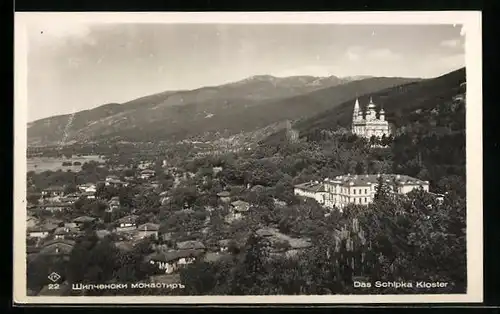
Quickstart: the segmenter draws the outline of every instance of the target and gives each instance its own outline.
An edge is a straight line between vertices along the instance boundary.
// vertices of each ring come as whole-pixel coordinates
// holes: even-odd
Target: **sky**
[[[335,76],[353,76],[358,75],[432,78],[465,66],[464,39],[461,25],[354,25],[324,24],[292,25],[190,24],[68,24],[62,25],[31,25],[28,29],[28,120],[32,121],[46,117],[89,109],[108,103],[120,103],[167,90],[192,89],[240,80],[255,75],[290,76],[294,75]]]

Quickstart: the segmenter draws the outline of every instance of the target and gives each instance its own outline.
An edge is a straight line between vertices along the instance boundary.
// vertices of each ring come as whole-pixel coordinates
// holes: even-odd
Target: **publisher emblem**
[[[61,277],[58,273],[52,272],[48,277],[48,279],[52,281],[53,282],[54,282],[58,281]]]

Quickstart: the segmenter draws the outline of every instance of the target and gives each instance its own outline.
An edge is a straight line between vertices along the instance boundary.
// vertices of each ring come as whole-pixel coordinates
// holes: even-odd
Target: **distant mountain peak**
[[[241,83],[243,83],[253,81],[274,81],[279,78],[271,75],[266,75],[262,74],[264,75],[254,75],[247,78],[239,81]]]

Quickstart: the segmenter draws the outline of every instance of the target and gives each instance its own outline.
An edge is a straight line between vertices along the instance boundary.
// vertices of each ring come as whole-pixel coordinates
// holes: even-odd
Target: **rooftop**
[[[157,231],[159,230],[159,226],[158,224],[150,223],[146,223],[138,227],[138,230],[141,231]]]
[[[28,227],[27,230],[29,232],[47,232],[55,230],[58,226],[56,224],[46,223],[46,224],[39,226],[32,227]]]
[[[76,242],[74,240],[58,239],[54,239],[56,240],[51,240],[44,243],[43,246],[44,247],[50,246],[56,244],[66,245],[70,246],[74,246]]]
[[[118,223],[135,223],[135,221],[140,217],[137,215],[130,215],[123,217],[117,220]]]
[[[162,252],[158,253],[154,253],[146,257],[146,260],[150,261],[154,261],[167,262],[174,261],[182,258],[191,257],[197,257],[204,253],[198,250],[174,250],[176,251]]]
[[[59,227],[54,231],[54,235],[64,235],[72,233],[78,233],[78,229],[74,228],[66,227]]]
[[[88,222],[92,222],[96,220],[96,218],[87,216],[82,216],[75,218],[73,221],[73,222],[80,223]]]
[[[202,243],[198,241],[185,241],[181,242],[178,242],[177,244],[177,248],[180,249],[195,249],[193,250],[201,249],[205,249],[205,245]]]
[[[332,179],[328,178],[324,180],[327,183],[335,183],[340,184],[344,186],[370,186],[378,183],[379,175],[385,183],[394,184],[402,186],[407,185],[420,185],[429,184],[429,182],[425,181],[405,175],[393,174],[376,174],[354,175],[349,175],[344,175],[338,176]]]
[[[231,203],[231,204],[236,210],[241,211],[248,211],[250,206],[249,203],[248,203],[244,201],[238,200]]]
[[[324,192],[324,188],[323,184],[318,181],[311,181],[307,182],[295,185],[295,189],[296,188],[312,192]]]
[[[73,244],[63,243],[64,242],[60,242],[56,243],[53,243],[49,245],[45,245],[40,251],[40,254],[49,255],[58,255],[63,254],[61,255],[66,255],[70,254],[74,246]]]

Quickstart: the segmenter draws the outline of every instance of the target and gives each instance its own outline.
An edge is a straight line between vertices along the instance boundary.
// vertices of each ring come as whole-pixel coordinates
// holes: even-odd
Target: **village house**
[[[286,207],[287,205],[288,204],[284,201],[280,200],[276,198],[273,198],[274,205],[277,207]]]
[[[48,198],[57,197],[62,197],[64,194],[64,187],[60,186],[51,186],[53,187],[49,187],[42,191],[42,197]]]
[[[112,175],[105,178],[105,185],[108,186],[119,187],[124,186],[128,186],[128,182],[124,182],[120,180],[117,176]]]
[[[235,220],[238,220],[242,218],[244,214],[248,212],[250,208],[250,204],[247,202],[240,200],[238,200],[231,203],[229,208],[230,212],[226,218],[224,219],[228,222],[231,222]]]
[[[65,195],[66,196],[60,198],[60,201],[66,203],[70,204],[74,204],[80,197],[80,195],[76,193],[72,193]]]
[[[57,239],[65,239],[74,237],[78,235],[79,234],[79,230],[77,228],[73,227],[74,228],[66,227],[58,227],[54,232],[54,238]]]
[[[435,197],[435,199],[439,205],[442,205],[444,201],[444,199],[447,193],[443,194],[428,192]]]
[[[124,179],[125,181],[130,182],[134,181],[135,179],[135,177],[133,176],[125,176]]]
[[[257,193],[261,193],[265,192],[266,188],[264,186],[260,185],[255,185],[250,188],[251,193],[252,192]]]
[[[119,197],[117,196],[113,196],[108,203],[108,208],[105,210],[108,212],[112,212],[119,209],[121,205],[120,202]]]
[[[29,216],[28,214],[26,221],[26,227],[29,228],[35,227],[35,226],[39,224],[39,219],[33,216]]]
[[[118,224],[115,231],[120,232],[131,231],[137,229],[137,225],[136,222],[139,217],[140,216],[134,215],[128,215],[117,220],[116,223]]]
[[[215,176],[224,169],[221,167],[214,167],[212,168],[213,174],[213,176]]]
[[[140,172],[140,178],[144,180],[147,180],[155,176],[155,171],[149,169],[145,169]]]
[[[46,224],[29,228],[27,228],[27,236],[31,238],[45,238],[51,234],[57,227],[57,225],[48,223],[46,223]]]
[[[92,200],[96,199],[95,192],[83,192],[81,195],[81,197],[87,199]]]
[[[97,219],[93,217],[85,216],[81,216],[76,218],[72,221],[76,224],[76,227],[80,230],[82,230],[85,226],[90,225],[96,222]]]
[[[218,240],[218,245],[220,253],[221,252],[227,252],[232,244],[236,245],[236,243],[234,240],[230,239],[224,239],[219,241]]]
[[[155,181],[150,182],[151,186],[155,188],[156,189],[160,188],[161,186],[160,182],[157,180],[153,180]]]
[[[153,167],[153,163],[152,162],[148,162],[142,161],[144,162],[140,162],[137,167],[140,170],[145,170],[150,168]]]
[[[220,200],[225,203],[229,203],[230,201],[230,199],[231,195],[229,191],[223,191],[218,193],[217,192],[217,196],[221,199]]]
[[[76,228],[77,230],[77,224],[73,222],[64,222],[63,225],[65,228]]]
[[[139,238],[146,238],[152,236],[156,239],[158,238],[159,229],[159,225],[158,224],[150,223],[146,223],[139,226],[136,231],[136,237]]]
[[[78,186],[79,191],[83,193],[96,193],[97,189],[96,185],[92,183],[87,183]]]
[[[65,240],[57,239],[44,243],[39,253],[40,254],[49,256],[62,258],[69,261],[69,256],[76,242],[71,240]]]
[[[154,253],[146,257],[146,262],[157,266],[160,270],[164,270],[166,274],[172,274],[180,268],[187,265],[192,264],[196,259],[201,257],[205,252],[198,250],[180,250],[178,251],[162,252],[158,253]]]

